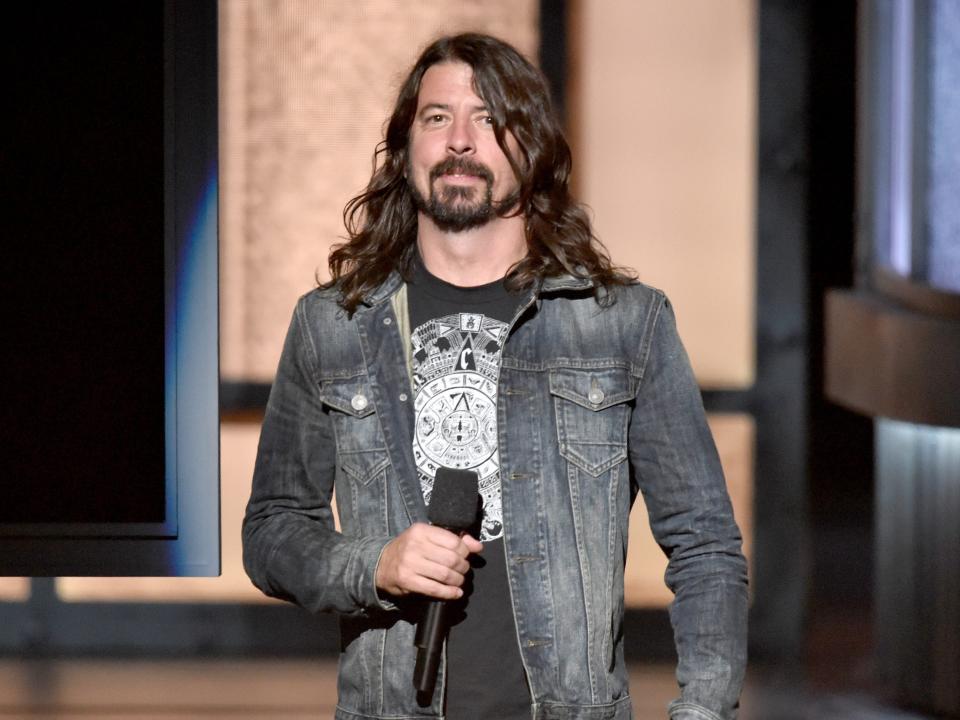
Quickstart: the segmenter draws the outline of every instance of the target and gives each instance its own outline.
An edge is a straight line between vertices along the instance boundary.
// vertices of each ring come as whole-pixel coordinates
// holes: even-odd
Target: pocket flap
[[[366,417],[375,411],[369,385],[364,377],[360,376],[352,378],[323,381],[320,387],[321,400],[325,405],[358,418]]]
[[[353,476],[356,480],[365,485],[387,467],[390,462],[389,456],[386,450],[371,450],[369,451],[362,451],[342,453],[339,456],[339,461],[344,471]]]
[[[549,372],[549,386],[551,394],[564,398],[591,411],[597,411],[634,399],[636,391],[636,382],[627,369],[622,367],[606,367],[602,368],[556,368]]]

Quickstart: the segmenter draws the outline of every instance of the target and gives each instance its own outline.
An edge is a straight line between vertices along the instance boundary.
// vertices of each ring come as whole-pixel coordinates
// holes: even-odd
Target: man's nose
[[[451,123],[447,149],[449,153],[456,155],[471,154],[475,149],[475,142],[473,136],[472,127],[469,118],[457,118]]]

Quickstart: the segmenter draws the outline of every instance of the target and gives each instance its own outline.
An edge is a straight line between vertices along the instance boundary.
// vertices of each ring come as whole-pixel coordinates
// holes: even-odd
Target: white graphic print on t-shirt
[[[500,537],[503,531],[497,437],[496,392],[502,344],[509,324],[475,313],[460,313],[430,320],[411,332],[415,420],[413,450],[424,500],[429,503],[437,467],[475,470],[479,478],[479,491],[484,505],[480,540],[486,542]]]

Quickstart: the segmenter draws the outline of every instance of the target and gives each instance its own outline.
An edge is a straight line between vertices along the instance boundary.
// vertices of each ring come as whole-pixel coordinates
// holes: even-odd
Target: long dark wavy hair
[[[546,83],[539,71],[511,46],[491,36],[469,33],[439,38],[424,50],[401,87],[382,142],[374,153],[374,171],[366,190],[348,202],[343,213],[348,236],[346,242],[336,245],[328,258],[332,281],[341,291],[341,304],[349,313],[395,269],[408,279],[417,233],[417,210],[405,177],[409,132],[415,118],[421,81],[428,68],[441,62],[460,61],[472,67],[474,88],[492,116],[495,138],[519,181],[519,205],[497,209],[502,216],[519,213],[526,218],[527,255],[508,272],[507,283],[513,289],[527,288],[542,278],[564,274],[591,279],[595,288],[626,284],[631,278],[625,270],[613,266],[606,251],[594,235],[584,208],[571,197],[568,187],[572,162],[570,150],[552,108]],[[506,132],[514,135],[520,154],[515,158],[506,146]],[[610,299],[610,293],[596,293],[598,300]]]

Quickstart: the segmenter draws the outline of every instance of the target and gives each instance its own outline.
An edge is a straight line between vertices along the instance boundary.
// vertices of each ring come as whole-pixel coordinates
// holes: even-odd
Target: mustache
[[[444,175],[453,174],[464,174],[473,175],[481,178],[492,185],[493,179],[493,173],[484,165],[478,162],[464,158],[451,158],[444,159],[430,170],[430,179],[431,183],[435,180]]]

